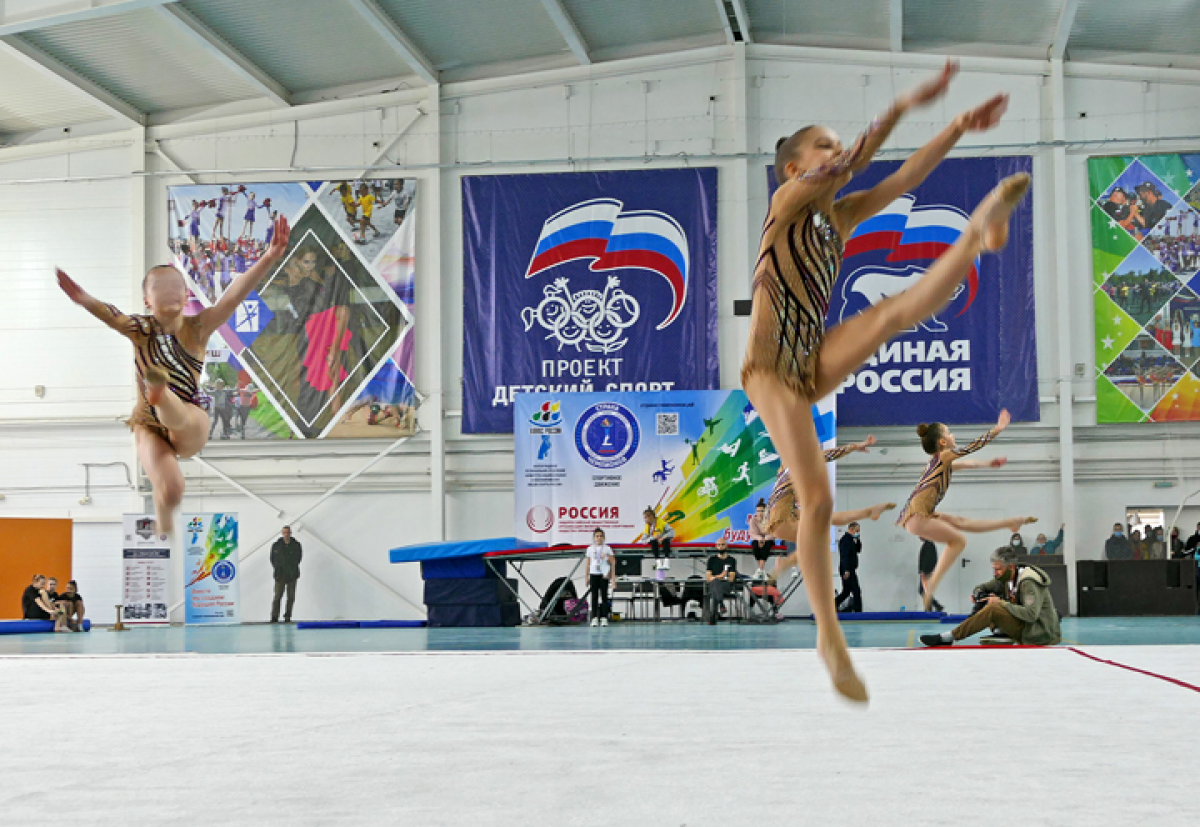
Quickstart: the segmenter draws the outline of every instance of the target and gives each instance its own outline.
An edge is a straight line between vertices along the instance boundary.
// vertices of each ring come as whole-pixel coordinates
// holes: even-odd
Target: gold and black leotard
[[[996,434],[991,429],[964,448],[938,453],[932,457],[925,469],[920,480],[902,509],[896,522],[897,526],[903,527],[909,518],[916,515],[937,517],[936,508],[945,496],[951,481],[952,469],[951,461],[981,449],[994,439]],[[942,459],[948,454],[948,459]]]
[[[147,369],[152,366],[161,368],[167,375],[169,389],[184,402],[198,405],[198,382],[204,363],[194,352],[204,353],[205,345],[195,316],[183,316],[178,334],[167,333],[154,316],[126,315],[112,305],[105,305],[113,317],[106,322],[133,342],[135,349],[135,363],[139,380],[143,379]],[[146,399],[144,383],[139,381],[138,401],[127,423],[131,429],[144,428],[170,443],[169,434]]]
[[[777,475],[773,490],[767,502],[767,531],[773,534],[776,527],[782,524],[797,521],[799,512],[789,469],[781,467]],[[825,462],[833,462],[851,452],[851,447],[838,447],[824,452]]]
[[[895,123],[896,113],[890,112],[883,118],[875,120],[853,145],[826,164],[784,184],[780,187],[818,187],[795,215],[786,218],[787,225],[776,228],[776,216],[770,211],[763,228],[760,254],[754,271],[751,327],[741,375],[743,388],[749,377],[758,372],[768,372],[806,399],[813,400],[815,368],[825,331],[825,318],[842,260],[844,240],[832,217],[818,208],[818,196],[843,182],[844,176],[865,163],[868,142],[876,145]]]

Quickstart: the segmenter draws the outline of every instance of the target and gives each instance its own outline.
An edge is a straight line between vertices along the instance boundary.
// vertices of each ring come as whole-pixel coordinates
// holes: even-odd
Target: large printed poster
[[[1159,154],[1089,158],[1088,168],[1093,258],[1097,423],[1200,421],[1200,275],[1200,154]]]
[[[257,262],[269,245],[274,217],[285,216],[293,227],[286,255],[209,343],[199,402],[211,413],[211,439],[269,439],[403,436],[416,431],[412,344],[416,181],[409,179],[370,180],[185,186],[169,188],[170,247],[176,264],[189,280],[193,298],[188,313],[213,304],[235,278]]]
[[[609,542],[626,543],[640,541],[645,507],[653,507],[659,517],[671,523],[679,542],[711,541],[723,535],[732,542],[749,543],[747,521],[759,499],[769,498],[780,463],[762,422],[742,390],[644,393],[519,393],[513,406],[515,474],[515,536],[523,540],[588,545],[594,528],[605,529]],[[813,416],[823,448],[834,447],[836,434],[833,396],[813,407]]]
[[[1033,277],[1033,229],[1032,198],[1025,198],[1010,220],[1010,240],[1002,252],[980,256],[947,307],[886,344],[867,363],[846,379],[838,394],[838,419],[845,426],[913,425],[934,419],[954,424],[991,422],[1007,407],[1015,421],[1039,420]],[[864,310],[913,286],[962,233],[973,208],[1006,176],[1032,170],[1030,157],[953,158],[942,161],[922,184],[858,226],[845,242],[844,258],[827,317],[827,326],[842,324]],[[898,170],[901,161],[876,161],[854,178],[839,196],[870,188]],[[776,186],[772,168],[768,168],[772,193]]]
[[[548,392],[690,390],[719,388],[716,291],[717,173],[714,168],[463,177],[464,286],[463,431],[467,433],[503,433],[513,428],[511,401],[519,391]]]
[[[239,586],[238,517],[236,513],[183,514],[184,530],[185,624],[240,624]]]
[[[124,514],[123,519],[122,568],[122,617],[126,624],[169,624],[170,586],[170,537],[156,532],[156,520],[154,514]]]

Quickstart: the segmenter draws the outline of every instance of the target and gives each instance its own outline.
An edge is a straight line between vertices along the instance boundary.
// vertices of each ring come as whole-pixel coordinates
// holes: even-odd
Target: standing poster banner
[[[269,247],[276,215],[289,219],[292,237],[283,258],[209,341],[198,401],[211,414],[213,439],[395,438],[416,432],[416,398],[412,380],[416,219],[414,179],[363,180],[180,186],[168,188],[169,246],[192,291],[189,315],[215,303],[236,277],[250,268]]]
[[[464,177],[462,181],[464,252],[463,432],[468,433],[506,433],[513,427],[512,400],[516,392],[700,390],[719,388],[717,309],[717,171],[713,168]]]
[[[236,513],[184,514],[185,624],[240,624],[238,568],[238,518]]]
[[[170,599],[170,537],[156,533],[156,522],[153,514],[124,514],[123,519],[123,536],[122,559],[123,563],[122,608],[123,621],[127,624],[168,624]]]
[[[1095,157],[1088,160],[1093,258],[1097,423],[1200,421],[1200,154],[1158,154],[1138,156]]]
[[[911,425],[934,419],[953,424],[993,422],[1006,407],[1015,421],[1039,421],[1033,274],[1033,199],[1026,198],[1011,216],[1009,243],[1000,253],[981,256],[947,307],[882,347],[874,357],[846,380],[839,391],[838,415],[841,425],[864,427]],[[841,272],[831,299],[826,325],[837,325],[886,298],[907,290],[964,231],[971,211],[1006,176],[1033,169],[1029,156],[945,159],[922,184],[858,226],[846,241]],[[868,189],[898,170],[900,161],[876,161],[853,179],[838,195]],[[767,168],[772,192],[776,187],[773,169]]]
[[[515,537],[529,541],[588,545],[594,528],[605,529],[610,542],[625,543],[640,541],[645,507],[651,507],[674,528],[678,542],[714,541],[723,535],[732,542],[749,543],[747,521],[759,499],[769,498],[780,463],[760,418],[741,390],[634,393],[517,394],[514,405]],[[812,409],[823,450],[834,447],[837,438],[833,397],[829,396]]]

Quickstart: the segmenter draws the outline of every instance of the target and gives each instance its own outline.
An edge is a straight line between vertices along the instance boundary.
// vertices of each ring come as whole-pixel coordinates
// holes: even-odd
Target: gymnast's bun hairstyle
[[[775,150],[774,172],[777,184],[782,185],[787,179],[785,168],[787,163],[796,157],[804,135],[815,126],[809,125],[797,131],[791,135],[780,138],[776,143]]]
[[[764,508],[766,507],[766,503],[764,499],[760,498],[756,504],[756,508]]]
[[[940,423],[922,423],[917,426],[917,435],[921,439],[923,448],[927,454],[932,455],[938,453],[939,448],[938,444],[944,433],[944,426]]]

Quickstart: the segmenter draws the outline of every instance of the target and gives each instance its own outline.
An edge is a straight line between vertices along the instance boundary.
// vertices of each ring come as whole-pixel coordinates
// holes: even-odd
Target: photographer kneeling
[[[975,611],[951,632],[921,636],[921,642],[927,646],[941,646],[965,639],[985,629],[1011,638],[1013,642],[1028,645],[1052,645],[1061,642],[1059,616],[1049,592],[1050,578],[1037,566],[1017,566],[1017,555],[1004,546],[992,553],[993,579],[974,589]]]

